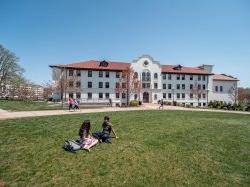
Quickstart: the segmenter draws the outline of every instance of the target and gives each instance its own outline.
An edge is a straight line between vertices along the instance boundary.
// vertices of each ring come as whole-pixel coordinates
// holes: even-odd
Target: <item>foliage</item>
[[[62,146],[66,139],[78,137],[78,131],[83,119],[90,119],[92,126],[92,131],[100,131],[104,113],[88,114],[71,115],[29,118],[1,121],[0,130],[0,145],[0,181],[8,186],[191,186],[250,186],[249,174],[250,166],[250,128],[249,124],[250,116],[246,115],[202,112],[172,111],[133,111],[129,112],[115,112],[104,114],[109,116],[120,139],[112,139],[112,144],[100,144],[93,148],[90,153],[82,151],[74,154],[63,151]]]
[[[0,93],[0,97],[1,95],[3,96],[7,94],[7,86],[15,82],[15,79],[22,77],[24,70],[18,63],[18,59],[14,53],[5,48],[0,44],[0,88],[1,92]]]
[[[139,105],[139,101],[135,100],[131,100],[129,106],[134,107],[140,106]]]

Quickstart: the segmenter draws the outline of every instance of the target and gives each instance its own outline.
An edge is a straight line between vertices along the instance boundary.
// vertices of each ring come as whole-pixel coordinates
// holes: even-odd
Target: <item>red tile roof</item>
[[[100,62],[104,62],[102,61],[91,60],[89,61],[84,61],[76,63],[69,64],[63,65],[50,65],[50,67],[56,67],[67,68],[71,69],[72,68],[77,69],[81,69],[98,70],[102,70],[117,71],[121,71],[127,69],[130,65],[130,63],[120,62],[116,62],[104,61],[109,63],[108,64],[107,66],[100,66]]]
[[[223,81],[240,81],[238,79],[229,75],[223,74],[216,74],[212,76],[213,81],[214,80]]]
[[[162,68],[162,72],[166,73],[179,74],[197,74],[208,75],[212,75],[212,73],[209,73],[205,71],[201,68],[199,67],[184,67],[179,65],[175,66],[177,65],[163,65],[161,66]]]

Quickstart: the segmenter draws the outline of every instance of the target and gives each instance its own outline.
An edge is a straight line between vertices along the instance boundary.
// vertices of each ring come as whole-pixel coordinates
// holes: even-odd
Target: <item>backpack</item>
[[[67,151],[74,153],[82,148],[81,144],[73,140],[66,140],[64,144],[63,148]]]

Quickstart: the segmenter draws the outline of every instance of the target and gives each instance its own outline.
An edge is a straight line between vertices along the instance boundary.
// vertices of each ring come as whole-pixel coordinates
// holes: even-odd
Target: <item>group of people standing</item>
[[[96,132],[92,133],[92,136],[90,136],[91,126],[90,120],[85,120],[82,124],[79,130],[80,142],[82,144],[82,148],[88,151],[90,151],[90,148],[94,146],[99,143],[103,142],[107,143],[111,143],[111,133],[113,133],[115,137],[113,138],[118,138],[111,123],[110,122],[110,118],[107,116],[105,116],[102,125],[102,131],[100,132]]]
[[[72,108],[72,110],[79,109],[80,109],[79,106],[79,102],[77,100],[70,97],[68,100],[69,110],[69,112]]]

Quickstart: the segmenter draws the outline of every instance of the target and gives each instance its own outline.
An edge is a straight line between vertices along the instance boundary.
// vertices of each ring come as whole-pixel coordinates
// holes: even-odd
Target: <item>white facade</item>
[[[162,99],[167,102],[176,102],[182,104],[189,104],[195,106],[207,106],[208,102],[215,100],[229,102],[233,102],[229,95],[229,91],[233,86],[237,85],[237,81],[214,81],[212,77],[212,70],[213,66],[209,65],[203,65],[201,68],[204,74],[192,73],[183,73],[180,69],[180,73],[164,72],[161,64],[148,55],[144,55],[131,63],[130,65],[134,72],[136,72],[141,83],[141,89],[139,95],[135,93],[130,96],[130,100],[139,100],[145,103],[156,103]],[[109,71],[94,69],[83,69],[79,68],[71,69],[57,67],[53,67],[53,78],[56,83],[59,79],[59,77],[64,77],[64,82],[71,82],[71,86],[67,85],[67,90],[63,93],[67,98],[70,96],[78,99],[82,102],[107,102],[110,98],[115,106],[116,103],[121,105],[127,102],[127,98],[115,92],[116,84],[121,76],[121,70],[116,70]],[[54,95],[55,98],[60,98],[60,90],[57,90]],[[223,89],[221,92],[215,91],[216,86]],[[199,88],[198,90],[194,88]]]

